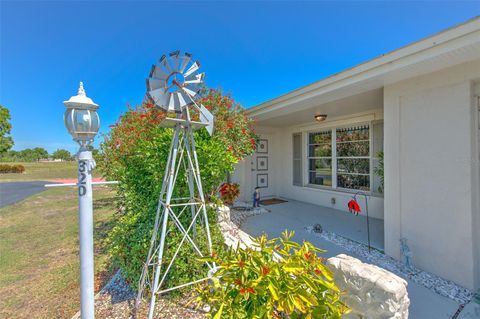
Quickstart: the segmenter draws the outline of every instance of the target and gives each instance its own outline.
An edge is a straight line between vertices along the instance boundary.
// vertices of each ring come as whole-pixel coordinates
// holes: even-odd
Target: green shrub
[[[324,264],[322,259],[316,255],[322,251],[306,241],[301,245],[291,240],[293,232],[284,231],[281,238],[269,239],[264,235],[254,240],[256,248],[230,250],[225,254],[201,259],[204,261],[215,262],[218,266],[218,270],[215,274],[216,278],[209,284],[198,285],[198,307],[207,304],[211,307],[209,315],[216,319],[225,318],[234,319],[259,318],[339,318],[349,310],[340,300],[340,289],[334,284],[332,272]],[[274,260],[274,251],[280,256],[279,260]]]
[[[25,171],[25,167],[22,165],[18,164],[16,165],[0,164],[0,173],[22,173]]]
[[[118,221],[108,237],[109,251],[115,264],[120,267],[126,278],[133,286],[137,285],[149,248],[156,210],[173,130],[158,127],[166,115],[147,102],[142,105],[125,113],[113,127],[101,145],[98,165],[102,174],[109,180],[118,180],[119,210]],[[200,102],[216,116],[214,135],[210,137],[205,129],[194,132],[204,193],[207,199],[214,199],[219,186],[238,161],[254,151],[256,136],[251,129],[251,121],[246,117],[242,108],[229,97],[211,89]],[[188,250],[189,245],[185,245],[176,263],[176,267],[171,270],[166,285],[168,287],[197,278],[200,274],[204,276],[203,264],[192,256],[193,252]],[[181,169],[173,197],[188,197],[188,187],[183,177],[186,172]],[[209,210],[212,235],[215,249],[221,249],[221,236],[215,224],[216,220],[213,211]],[[181,233],[172,231],[168,236],[165,260],[169,259],[173,246],[181,240]],[[202,239],[205,235],[198,224],[198,236]],[[183,214],[183,218],[188,218],[188,214]]]

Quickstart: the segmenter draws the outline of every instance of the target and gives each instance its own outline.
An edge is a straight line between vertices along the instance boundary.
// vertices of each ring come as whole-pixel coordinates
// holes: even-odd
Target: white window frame
[[[372,152],[373,142],[373,121],[367,121],[369,122],[353,123],[323,128],[314,130],[310,130],[305,134],[304,145],[306,145],[304,153],[305,159],[304,172],[305,176],[304,180],[307,187],[318,188],[326,190],[332,190],[355,193],[360,192],[371,194],[375,193],[372,188],[374,175],[373,170],[373,162],[374,160]],[[353,174],[356,175],[369,175],[369,190],[352,189],[340,187],[338,187],[337,180],[337,159],[338,161],[337,152],[337,144],[336,137],[337,129],[348,128],[355,126],[361,126],[364,125],[368,125],[369,129],[369,152],[368,156],[342,157],[339,158],[360,159],[369,159],[369,174]],[[309,183],[309,160],[313,157],[309,157],[309,137],[311,133],[325,132],[323,131],[331,131],[331,137],[332,153],[331,157],[332,163],[331,167],[332,173],[332,186],[328,186],[313,184]]]
[[[338,187],[337,183],[337,179],[338,175],[336,169],[334,173],[336,183],[335,184],[337,189],[344,191],[348,191],[359,192],[357,191],[366,192],[372,192],[372,175],[373,171],[372,166],[372,148],[373,144],[372,135],[372,122],[367,123],[346,125],[338,126],[331,129],[335,131],[335,140],[332,140],[332,143],[334,143],[335,151],[336,156],[337,141],[336,140],[336,133],[337,129],[350,128],[354,126],[364,126],[368,125],[369,131],[369,140],[368,138],[369,146],[369,152],[368,156],[357,156],[343,157],[345,156],[339,157],[335,157],[335,163],[337,164],[338,159],[369,159],[369,173],[342,173],[345,175],[369,176],[369,189],[368,191],[357,189],[352,189],[348,188]],[[355,142],[364,142],[367,140],[360,140]]]
[[[306,157],[306,177],[307,185],[310,185],[315,187],[319,187],[327,189],[333,189],[335,184],[336,184],[336,180],[333,174],[331,175],[332,181],[332,186],[313,184],[310,183],[310,162],[308,162],[312,159],[330,159],[331,161],[331,169],[333,169],[334,163],[334,149],[333,140],[331,140],[331,146],[332,148],[330,157],[325,156],[323,157],[317,157],[313,156],[313,157],[309,156],[310,145],[310,134],[325,132],[330,131],[331,135],[331,139],[332,138],[334,133],[331,129],[332,128],[327,128],[319,130],[311,131],[306,134],[306,153],[305,151]]]

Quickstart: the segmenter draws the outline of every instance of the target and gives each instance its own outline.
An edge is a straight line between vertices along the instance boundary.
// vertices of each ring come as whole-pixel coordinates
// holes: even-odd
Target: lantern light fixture
[[[315,120],[318,122],[322,122],[326,120],[327,116],[327,114],[318,114],[314,116]]]
[[[64,114],[64,122],[67,129],[75,141],[79,143],[81,147],[85,147],[91,143],[98,132],[100,124],[100,120],[96,110],[98,109],[99,105],[93,102],[91,98],[88,98],[83,87],[83,82],[80,82],[78,92],[76,96],[72,96],[69,100],[63,102],[67,109]]]
[[[82,319],[94,319],[94,254],[93,231],[93,206],[92,183],[92,172],[96,165],[91,152],[87,148],[92,142],[99,129],[100,123],[99,117],[96,111],[100,105],[93,102],[92,99],[88,98],[83,87],[83,82],[80,82],[78,92],[76,96],[72,96],[68,101],[63,102],[66,108],[64,115],[64,123],[67,129],[75,141],[80,145],[80,149],[76,156],[78,163],[78,181],[79,217],[80,269],[80,309]]]

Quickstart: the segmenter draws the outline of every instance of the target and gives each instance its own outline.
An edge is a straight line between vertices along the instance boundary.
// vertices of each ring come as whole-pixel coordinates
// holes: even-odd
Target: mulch
[[[148,308],[148,301],[145,301],[141,304],[135,317],[135,306],[136,292],[131,289],[118,271],[112,279],[96,297],[95,302],[95,317],[98,319],[131,319],[135,318],[139,319],[147,318]],[[159,296],[156,301],[155,314],[154,318],[162,319],[166,318],[177,319],[204,319],[208,317],[200,310],[196,310],[190,305],[185,305],[190,298],[179,298],[171,299],[163,296]]]

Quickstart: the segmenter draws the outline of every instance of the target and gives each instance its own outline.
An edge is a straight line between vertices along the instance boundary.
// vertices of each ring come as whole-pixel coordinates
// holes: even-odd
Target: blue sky
[[[80,80],[84,81],[87,93],[100,107],[99,113],[102,123],[101,132],[107,132],[109,127],[127,108],[127,104],[136,105],[141,102],[145,93],[145,79],[151,66],[163,54],[177,49],[190,52],[202,63],[202,70],[206,72],[206,84],[212,87],[221,87],[246,107],[250,107],[437,32],[480,14],[480,1],[460,2],[391,2],[284,2],[193,2],[89,1],[37,2],[2,1],[0,5],[0,103],[11,110],[15,149],[40,146],[51,152],[58,148],[77,149],[63,125],[64,101],[75,94]]]

